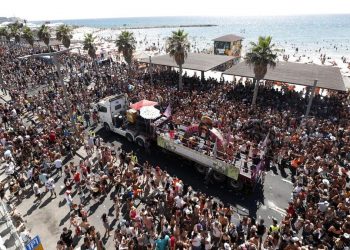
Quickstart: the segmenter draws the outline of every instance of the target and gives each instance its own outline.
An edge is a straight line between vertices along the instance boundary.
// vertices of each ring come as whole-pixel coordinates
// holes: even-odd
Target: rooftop
[[[213,39],[213,41],[229,42],[231,42],[240,41],[244,39],[243,37],[238,36],[234,34],[229,34],[227,35],[226,35]]]
[[[315,80],[318,80],[317,87],[334,90],[346,91],[343,79],[339,68],[330,66],[325,66],[313,64],[307,64],[287,62],[277,62],[276,68],[270,68],[269,67],[264,79],[265,80],[279,81],[292,84],[307,86],[313,86]],[[253,68],[244,62],[238,64],[225,71],[223,74],[238,76],[248,77],[253,78],[254,74]]]
[[[195,70],[200,71],[208,71],[212,69],[229,61],[234,59],[234,57],[230,56],[215,55],[211,54],[192,53],[188,53],[187,57],[183,65],[183,69]],[[178,67],[174,59],[168,55],[153,56],[151,59],[152,64],[159,65],[174,67]],[[145,58],[140,60],[140,62],[145,63],[150,63],[149,58]]]

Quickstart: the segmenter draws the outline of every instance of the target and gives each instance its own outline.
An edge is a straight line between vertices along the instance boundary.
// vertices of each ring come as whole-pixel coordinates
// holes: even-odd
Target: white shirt
[[[37,183],[36,182],[33,186],[33,191],[35,195],[40,194],[40,189]]]
[[[10,175],[14,174],[15,170],[15,166],[14,166],[13,162],[10,162],[7,167],[5,171],[6,173],[6,174]]]
[[[51,178],[50,178],[46,181],[45,185],[48,190],[50,190],[54,189],[55,185],[54,184],[54,180]]]
[[[213,235],[217,238],[221,237],[221,233],[220,229],[216,226],[215,225],[215,221],[212,225],[213,231]]]
[[[6,138],[2,138],[1,140],[1,144],[4,146],[6,146]]]
[[[208,235],[205,239],[205,250],[209,250],[212,249],[211,238],[209,234]]]
[[[11,116],[16,117],[17,115],[17,113],[15,109],[12,109],[11,114]]]
[[[57,169],[62,167],[62,160],[60,159],[58,159],[54,161],[55,166]]]
[[[318,209],[322,212],[326,212],[328,209],[329,203],[327,202],[319,202],[318,205]]]
[[[94,138],[93,137],[89,137],[88,140],[88,144],[91,148],[94,144]]]
[[[10,150],[6,150],[4,153],[4,157],[7,158],[12,158],[12,154]]]
[[[32,168],[29,168],[27,172],[27,177],[29,180],[32,176],[32,172],[33,172]]]
[[[199,234],[194,238],[192,240],[192,246],[197,247],[199,247],[201,244],[201,238]]]
[[[177,196],[174,198],[176,205],[177,208],[181,208],[183,205],[183,201],[181,197]]]

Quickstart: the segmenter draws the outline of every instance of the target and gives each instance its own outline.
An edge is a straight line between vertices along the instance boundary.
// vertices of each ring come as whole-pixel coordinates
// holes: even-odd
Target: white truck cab
[[[128,99],[126,94],[120,94],[118,95],[110,96],[103,99],[98,102],[96,106],[100,120],[102,123],[105,130],[113,132],[121,136],[126,138],[129,142],[136,142],[139,146],[144,147],[146,143],[147,137],[135,124],[132,124],[127,121],[127,111],[129,107]]]
[[[113,120],[113,118],[120,115],[121,114],[125,114],[126,111],[128,107],[127,95],[121,94],[120,95],[110,96],[103,99],[98,102],[97,107],[96,107],[101,121],[103,122],[103,125],[106,130],[111,130],[112,127],[114,127]]]

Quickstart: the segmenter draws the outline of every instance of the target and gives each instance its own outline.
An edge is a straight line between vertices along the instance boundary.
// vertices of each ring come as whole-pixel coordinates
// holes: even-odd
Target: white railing
[[[0,205],[0,220],[5,221],[6,226],[11,229],[10,230],[9,234],[14,238],[14,245],[16,250],[24,250],[25,248],[20,237],[19,236],[15,226],[14,226],[10,215],[9,214],[7,207],[7,205],[5,205],[1,200]]]
[[[232,178],[237,179],[240,173],[240,168],[232,164],[228,163],[213,156],[208,155],[192,149],[180,143],[177,143],[169,137],[163,135],[165,134],[159,134],[157,141],[158,146],[159,146],[184,157],[200,164],[204,166],[211,167],[217,171]]]

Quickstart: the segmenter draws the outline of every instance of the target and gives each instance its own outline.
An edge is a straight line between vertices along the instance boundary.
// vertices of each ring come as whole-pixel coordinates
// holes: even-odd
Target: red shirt
[[[80,173],[78,172],[77,171],[74,175],[74,181],[77,183],[81,182],[80,181]]]
[[[80,167],[82,172],[84,175],[88,174],[88,171],[86,166],[85,165],[81,165]]]
[[[289,206],[287,210],[287,213],[291,215],[292,216],[294,216],[296,212],[293,206]]]
[[[49,136],[49,140],[52,142],[54,142],[56,140],[56,136],[55,132],[51,132]]]
[[[176,240],[174,236],[171,236],[170,240],[170,244],[171,248],[175,247]]]

